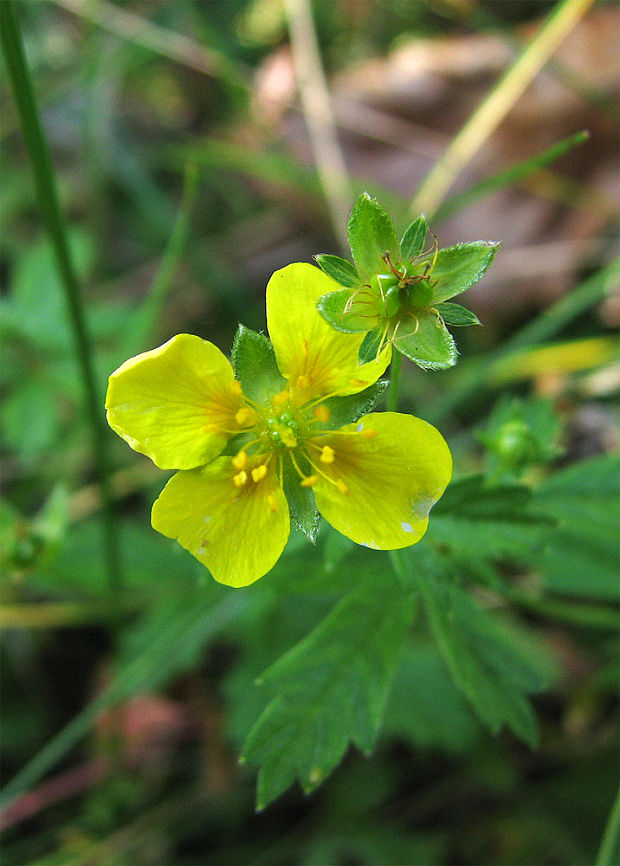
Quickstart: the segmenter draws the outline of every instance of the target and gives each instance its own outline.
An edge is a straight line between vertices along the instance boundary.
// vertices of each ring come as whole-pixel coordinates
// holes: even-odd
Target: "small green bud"
[[[410,302],[413,307],[426,307],[431,303],[433,295],[433,288],[428,279],[425,278],[418,281],[411,285],[409,291]]]

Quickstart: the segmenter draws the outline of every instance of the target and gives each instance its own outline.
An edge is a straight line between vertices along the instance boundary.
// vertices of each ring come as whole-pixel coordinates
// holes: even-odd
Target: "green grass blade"
[[[572,149],[588,140],[590,134],[586,131],[582,131],[560,141],[544,151],[505,170],[474,184],[462,192],[449,199],[446,203],[439,207],[435,215],[435,222],[438,223],[455,213],[464,209],[477,200],[509,186],[514,186],[538,171],[549,166]]]

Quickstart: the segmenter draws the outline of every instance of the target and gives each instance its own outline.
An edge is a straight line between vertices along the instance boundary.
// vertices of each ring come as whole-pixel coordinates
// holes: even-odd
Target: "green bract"
[[[484,241],[460,244],[439,250],[436,240],[430,248],[424,249],[429,225],[422,214],[408,227],[399,244],[393,222],[377,201],[364,192],[353,208],[348,224],[348,236],[354,264],[336,256],[321,254],[314,257],[322,270],[344,288],[324,295],[318,302],[319,312],[333,328],[344,333],[368,332],[360,348],[360,360],[367,360],[377,355],[388,343],[424,369],[442,369],[452,366],[457,360],[456,344],[446,326],[467,326],[481,323],[474,314],[460,305],[444,302],[468,289],[481,279],[493,260],[498,244]]]

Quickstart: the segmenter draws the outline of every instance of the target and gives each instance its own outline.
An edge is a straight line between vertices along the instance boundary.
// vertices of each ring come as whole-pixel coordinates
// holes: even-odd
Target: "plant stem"
[[[67,303],[69,318],[73,332],[77,359],[84,387],[86,407],[92,429],[95,470],[101,490],[104,534],[104,554],[109,588],[113,603],[117,601],[121,586],[119,551],[114,512],[108,481],[107,434],[103,419],[103,405],[96,386],[91,349],[80,290],[68,247],[66,230],[59,206],[50,154],[39,118],[29,72],[24,53],[13,0],[3,0],[0,34],[9,78],[20,119],[25,143],[32,167],[39,205],[53,248]]]
[[[614,851],[618,844],[618,839],[620,835],[620,787],[611,810],[601,843],[597,858],[595,862],[595,866],[610,866],[614,861]]]

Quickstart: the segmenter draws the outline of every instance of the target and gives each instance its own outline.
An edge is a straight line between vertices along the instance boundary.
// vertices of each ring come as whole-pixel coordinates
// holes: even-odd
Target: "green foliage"
[[[384,273],[386,265],[384,256],[388,254],[393,261],[398,258],[399,247],[393,223],[376,199],[364,192],[359,198],[352,210],[347,227],[348,238],[355,266],[362,278],[366,279],[375,273]]]
[[[354,206],[348,224],[348,238],[356,267],[339,257],[322,254],[314,257],[320,267],[345,289],[328,293],[318,300],[317,308],[325,320],[336,330],[346,333],[368,332],[359,352],[360,363],[370,360],[388,340],[395,349],[424,370],[445,370],[456,363],[458,354],[454,341],[445,324],[465,326],[481,323],[475,315],[459,305],[442,303],[449,298],[461,293],[480,280],[491,265],[499,244],[481,241],[439,249],[435,239],[435,250],[423,251],[428,228],[426,218],[422,215],[410,224],[398,245],[392,220],[376,199],[363,192]]]
[[[259,682],[274,696],[250,733],[243,752],[243,759],[260,766],[256,807],[263,809],[298,777],[304,790],[308,793],[318,786],[340,760],[350,740],[367,754],[372,750],[383,714],[386,699],[411,616],[411,601],[393,578],[382,577],[345,595],[327,617],[311,634],[283,656],[260,677]]]
[[[539,739],[536,718],[526,697],[527,693],[542,690],[546,684],[546,679],[532,661],[523,654],[507,632],[467,594],[456,585],[455,576],[440,563],[434,564],[432,558],[422,555],[420,559],[417,583],[431,630],[455,682],[467,697],[478,716],[495,733],[506,723],[515,733],[533,747]]]
[[[242,385],[244,392],[249,398],[262,405],[285,387],[285,380],[278,369],[273,348],[269,340],[265,336],[240,325],[236,334],[232,350],[232,361],[235,375]]]

